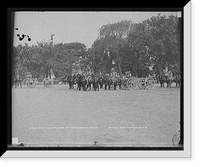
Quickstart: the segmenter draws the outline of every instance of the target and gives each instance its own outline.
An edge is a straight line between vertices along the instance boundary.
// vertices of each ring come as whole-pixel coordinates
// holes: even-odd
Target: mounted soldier
[[[94,79],[93,85],[94,91],[98,90],[99,92],[99,77],[95,76]]]
[[[161,87],[165,87],[164,84],[166,82],[166,78],[165,75],[162,75],[158,74],[157,77],[156,77],[159,82]]]
[[[104,88],[106,91],[107,87],[106,75],[105,75],[103,76],[102,77],[102,83],[104,86]]]
[[[61,80],[62,84],[66,84],[68,81],[67,77],[68,79],[68,75],[65,75],[65,76],[60,79],[60,82]]]
[[[78,89],[80,92],[81,88],[85,91],[86,91],[86,89],[87,81],[84,75],[79,74],[76,76],[76,80],[78,85]]]
[[[14,75],[13,79],[14,77],[13,82],[14,86],[16,87],[19,86],[17,87],[22,87],[22,80],[20,78],[19,74],[14,74]]]
[[[123,89],[121,88],[122,86],[122,80],[119,76],[118,80],[119,90]]]
[[[98,78],[98,80],[100,88],[101,90],[103,87],[103,76],[101,74]]]
[[[87,89],[87,80],[85,75],[82,75],[82,78],[81,85],[84,91],[88,90]]]
[[[107,87],[109,91],[110,89],[110,83],[111,85],[110,79],[108,74],[106,74],[103,80],[105,86],[105,90],[107,90]]]
[[[94,79],[95,81],[94,74],[90,74],[92,75],[88,76],[87,81],[87,90],[89,88],[90,91],[93,84],[94,86]],[[93,86],[93,88],[94,88],[94,87]]]
[[[112,79],[109,75],[107,79],[108,90],[111,90],[112,80]]]
[[[77,73],[76,80],[78,87],[79,92],[81,89],[81,85],[82,77],[79,73],[78,75]]]
[[[74,88],[72,87],[73,83],[72,80],[72,76],[70,74],[67,78],[67,81],[69,85],[69,89],[70,89]]]
[[[176,74],[175,76],[174,74],[174,82],[176,83],[176,87],[180,87],[181,85],[181,75],[180,74]]]
[[[112,83],[114,87],[114,89],[115,91],[118,84],[118,78],[117,77],[113,77],[112,79]]]

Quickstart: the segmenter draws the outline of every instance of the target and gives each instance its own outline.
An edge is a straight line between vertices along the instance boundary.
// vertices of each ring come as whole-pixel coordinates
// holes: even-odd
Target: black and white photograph
[[[12,120],[11,124],[12,142],[8,149],[31,149],[44,148],[74,150],[116,150],[141,150],[184,150],[183,85],[183,10],[143,11],[138,10],[130,11],[40,11],[19,11],[13,12],[13,39],[11,49],[11,62],[12,68],[11,72],[12,94]]]

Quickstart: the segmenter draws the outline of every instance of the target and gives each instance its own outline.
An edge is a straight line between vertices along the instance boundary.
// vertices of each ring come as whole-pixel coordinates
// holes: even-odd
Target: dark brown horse
[[[161,87],[165,87],[164,84],[165,83],[167,83],[167,79],[165,75],[157,75],[157,77],[156,77],[159,82]]]

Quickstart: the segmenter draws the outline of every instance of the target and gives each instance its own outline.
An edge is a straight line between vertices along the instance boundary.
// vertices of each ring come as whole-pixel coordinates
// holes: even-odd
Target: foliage
[[[31,72],[34,78],[43,75],[48,78],[52,72],[58,78],[80,71],[84,72],[103,73],[107,73],[111,74],[112,69],[115,69],[121,77],[126,71],[130,71],[132,75],[140,77],[145,76],[151,73],[155,73],[157,75],[162,75],[165,69],[171,70],[175,74],[180,74],[181,46],[181,36],[180,21],[178,17],[172,15],[168,17],[158,14],[158,16],[154,16],[140,23],[134,23],[131,21],[123,20],[119,22],[105,25],[99,28],[99,36],[94,42],[91,48],[87,49],[85,44],[77,42],[69,43],[60,43],[54,44],[52,40],[48,41],[39,42],[35,45],[29,46],[26,43],[24,46],[20,45],[13,47],[13,69],[15,74],[23,78],[25,77],[27,72]]]

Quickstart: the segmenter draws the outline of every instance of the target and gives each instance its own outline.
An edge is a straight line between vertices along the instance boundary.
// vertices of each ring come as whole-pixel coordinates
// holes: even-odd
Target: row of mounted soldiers
[[[75,84],[77,84],[77,85],[78,90],[84,90],[84,91],[88,90],[92,90],[97,91],[100,89],[104,88],[104,90],[110,90],[112,89],[116,90],[118,86],[119,91],[120,90],[121,90],[125,83],[126,86],[126,82],[123,81],[126,81],[120,78],[121,77],[116,77],[108,75],[97,75],[92,74],[89,76],[79,74],[75,74],[71,76],[66,76],[62,79],[63,81],[63,83],[68,82],[69,86],[69,89],[73,89]],[[157,75],[158,76],[154,79],[159,83],[161,87],[165,87],[164,84],[165,83],[166,83],[167,87],[171,87],[172,83],[174,82],[176,85],[176,87],[180,87],[181,85],[181,78],[180,74],[176,75],[175,75],[172,77],[167,76],[163,76]]]
[[[180,74],[176,74],[172,76],[158,75],[157,74],[156,80],[160,83],[160,87],[165,87],[164,85],[166,82],[167,87],[171,87],[172,83],[174,82],[176,86],[176,87],[180,87],[181,85],[181,75]]]
[[[106,90],[110,90],[112,89],[116,90],[117,88],[118,87],[121,91],[122,87],[123,89],[127,87],[125,78],[129,78],[132,76],[127,75],[123,76],[123,78],[111,76],[109,75],[96,75],[92,74],[88,76],[86,75],[78,74],[74,74],[74,75],[62,77],[60,81],[65,84],[68,82],[70,90],[71,88],[72,90],[77,83],[77,88],[80,90],[95,90],[95,91],[100,89],[103,88]],[[159,83],[161,87],[165,87],[165,82],[167,86],[167,87],[171,87],[172,83],[175,83],[177,88],[181,86],[181,75],[179,74],[177,74],[172,77],[171,77],[163,75],[158,75],[153,79],[157,82],[155,83]],[[13,85],[16,87],[23,84],[23,79],[25,78],[22,79],[15,77],[14,76]]]
[[[120,90],[122,85],[122,80],[118,77],[111,77],[107,75],[102,75],[96,76],[93,74],[92,74],[89,76],[87,76],[79,74],[75,74],[71,76],[66,76],[66,77],[62,79],[69,84],[69,89],[74,89],[74,85],[78,84],[77,85],[77,89],[80,90],[85,90],[83,91],[90,90],[99,91],[99,89],[102,89],[104,87],[105,90],[111,90],[111,88],[112,86],[115,91],[118,85]]]

